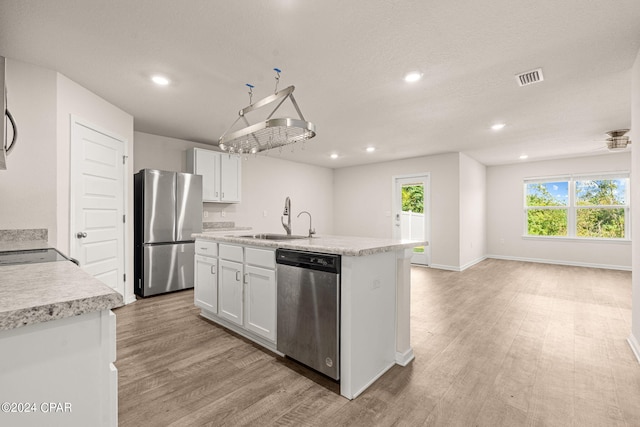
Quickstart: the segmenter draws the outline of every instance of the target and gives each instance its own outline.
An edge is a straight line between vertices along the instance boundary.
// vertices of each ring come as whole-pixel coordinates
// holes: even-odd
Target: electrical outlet
[[[263,217],[267,217],[267,210],[264,210],[263,213]]]
[[[220,214],[222,218],[226,217],[226,213],[225,211],[221,211]]]
[[[205,210],[203,213],[203,217],[206,218],[208,217],[208,211]]]

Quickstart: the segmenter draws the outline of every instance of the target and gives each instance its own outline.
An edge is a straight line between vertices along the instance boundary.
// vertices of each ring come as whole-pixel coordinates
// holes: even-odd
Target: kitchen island
[[[0,402],[2,406],[0,425],[22,426],[45,425],[85,426],[117,426],[117,371],[113,363],[116,359],[115,336],[115,316],[110,309],[123,305],[122,296],[69,261],[0,266],[0,385]],[[46,242],[13,242],[0,245],[1,249],[31,249],[46,248]]]
[[[413,247],[426,245],[428,242],[339,236],[324,236],[283,240],[201,233],[196,235],[196,267],[195,304],[202,309],[201,315],[246,337],[281,355],[278,351],[275,320],[277,307],[275,301],[276,284],[275,249],[287,249],[337,255],[341,255],[340,295],[340,394],[349,399],[355,398],[395,364],[405,366],[414,358],[410,343],[410,261]],[[241,291],[238,304],[228,307],[225,291],[222,287],[224,268],[233,263],[246,288]],[[202,278],[198,271],[212,274],[211,279]],[[215,271],[222,273],[214,279]]]

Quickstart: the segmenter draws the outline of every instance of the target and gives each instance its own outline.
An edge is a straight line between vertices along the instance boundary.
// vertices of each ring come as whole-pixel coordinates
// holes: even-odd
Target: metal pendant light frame
[[[238,117],[219,139],[218,144],[219,148],[226,152],[238,154],[254,154],[264,151],[313,138],[316,134],[316,128],[313,123],[306,121],[293,95],[294,86],[290,86],[262,99],[240,110]],[[265,120],[251,125],[247,118],[246,114],[277,102],[277,103]],[[287,99],[291,101],[299,117],[295,118],[272,118],[279,108]],[[229,133],[240,120],[247,126],[237,131]]]

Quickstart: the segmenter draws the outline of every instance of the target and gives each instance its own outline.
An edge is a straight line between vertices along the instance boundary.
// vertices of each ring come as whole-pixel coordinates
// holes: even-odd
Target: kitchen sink
[[[266,240],[287,240],[306,239],[310,238],[308,236],[294,235],[281,234],[277,234],[261,233],[263,234],[242,235],[237,237],[246,238]]]

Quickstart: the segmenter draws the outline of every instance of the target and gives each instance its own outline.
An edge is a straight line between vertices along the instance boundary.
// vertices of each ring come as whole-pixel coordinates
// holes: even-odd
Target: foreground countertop
[[[120,294],[87,273],[71,262],[62,261],[33,264],[0,266],[0,330],[12,329],[31,324],[44,322],[123,306],[123,300]],[[19,245],[13,245],[14,250]]]
[[[390,239],[343,236],[315,236],[311,238],[288,240],[269,240],[246,238],[239,236],[229,236],[205,232],[192,235],[194,238],[227,243],[247,245],[259,247],[278,248],[317,252],[351,256],[366,256],[378,253],[409,249],[418,246],[426,246],[429,242],[423,241]]]

